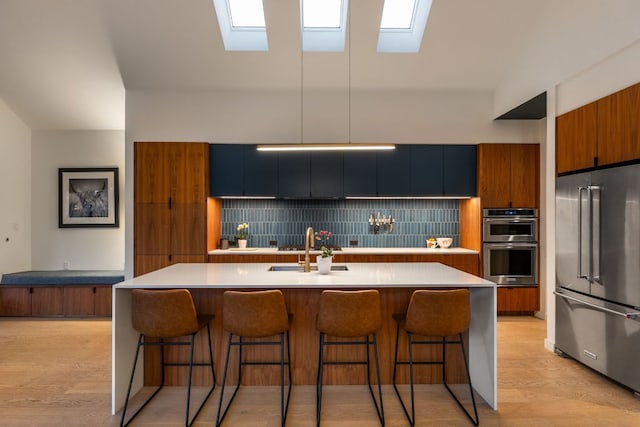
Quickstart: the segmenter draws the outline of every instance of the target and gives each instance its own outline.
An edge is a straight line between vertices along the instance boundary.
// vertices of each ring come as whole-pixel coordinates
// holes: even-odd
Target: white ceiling
[[[345,89],[351,86],[352,90],[470,90],[493,91],[527,52],[552,8],[554,0],[434,0],[420,54],[377,54],[375,50],[383,0],[351,0],[351,38],[344,53],[300,53],[299,0],[264,0],[269,46],[269,52],[224,52],[212,0],[0,0],[0,97],[33,129],[124,129],[124,90],[161,89],[220,90],[300,90],[302,81],[305,90]]]

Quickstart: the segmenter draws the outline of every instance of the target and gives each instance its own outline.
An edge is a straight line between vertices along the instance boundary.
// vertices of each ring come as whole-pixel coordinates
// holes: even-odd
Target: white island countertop
[[[396,247],[392,248],[375,247],[359,248],[344,247],[340,250],[334,251],[334,255],[401,255],[405,254],[410,255],[427,255],[450,254],[472,255],[480,253],[478,251],[464,248],[436,248],[436,249],[421,247],[406,247],[400,248]],[[290,254],[297,255],[304,254],[304,250],[280,251],[276,248],[250,248],[243,249],[236,248],[224,249],[218,249],[207,252],[210,255],[240,255],[244,254],[251,255],[286,255]],[[309,251],[314,255],[320,254],[319,248]]]
[[[205,263],[201,264],[176,264],[117,284],[115,288],[145,288],[152,289],[175,288],[222,288],[226,289],[237,288],[346,288],[372,287],[381,288],[448,287],[495,287],[494,283],[439,263],[334,263],[334,266],[346,266],[349,271],[334,271],[324,276],[315,271],[305,273],[301,271],[268,271],[271,266],[283,266],[296,267],[294,263]]]

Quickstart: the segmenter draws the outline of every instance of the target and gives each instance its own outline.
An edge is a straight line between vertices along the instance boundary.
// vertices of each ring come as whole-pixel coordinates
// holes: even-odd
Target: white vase
[[[329,274],[331,270],[332,261],[332,257],[323,257],[319,254],[316,259],[319,274]]]
[[[238,247],[239,248],[243,249],[247,247],[247,240],[245,239],[239,239],[238,241],[237,239]]]

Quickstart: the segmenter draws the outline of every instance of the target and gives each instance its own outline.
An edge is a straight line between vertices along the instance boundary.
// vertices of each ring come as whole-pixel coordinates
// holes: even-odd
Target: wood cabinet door
[[[31,288],[27,286],[19,286],[13,287],[5,285],[0,286],[0,316],[31,316],[31,300],[32,302]]]
[[[597,152],[599,165],[606,165],[640,158],[640,83],[603,98],[597,101]]]
[[[169,254],[171,250],[171,238],[170,219],[171,211],[168,204],[164,203],[136,203],[134,207],[134,215],[135,219],[134,232],[134,250],[136,255],[152,255]]]
[[[597,139],[597,110],[596,103],[593,102],[575,110],[566,113],[556,118],[556,174],[594,167],[595,165],[594,159],[596,155]]]
[[[94,288],[95,306],[95,316],[103,316],[107,317],[112,315],[112,286],[97,286]]]
[[[539,205],[539,144],[514,144],[510,146],[511,194],[511,207],[520,207],[537,208]]]
[[[134,256],[134,275],[135,277],[160,269],[173,264],[173,263],[169,254],[163,254],[161,255],[138,255]]]
[[[207,216],[206,204],[202,203],[194,204],[176,204],[171,207],[171,249],[169,253],[173,256],[180,255],[203,255],[207,253],[207,241],[206,214]]]
[[[64,315],[64,296],[62,287],[32,287],[32,299],[31,312],[32,316],[60,316]]]
[[[143,203],[168,203],[170,183],[170,152],[173,144],[168,143],[146,142],[136,142],[134,148],[134,160],[135,166],[134,179],[134,197],[136,202]]]
[[[176,143],[171,143],[171,158],[170,160],[171,166],[170,192],[172,203],[204,203],[208,195],[208,191],[209,177],[208,173],[209,157],[209,148],[207,143],[189,143],[180,142]]]
[[[64,304],[64,316],[93,316],[95,313],[94,288],[90,286],[79,287],[73,286],[66,286],[63,288]]]
[[[510,168],[511,154],[508,144],[479,144],[477,153],[478,171],[477,194],[482,200],[482,208],[501,208],[510,207],[511,195],[511,172]]]

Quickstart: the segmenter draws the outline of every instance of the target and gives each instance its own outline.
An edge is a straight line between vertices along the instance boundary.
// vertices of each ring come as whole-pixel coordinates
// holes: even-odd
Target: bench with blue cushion
[[[0,282],[0,316],[111,316],[111,286],[124,280],[124,275],[122,271],[112,270],[54,270],[52,271],[26,271],[6,274],[2,275]]]

